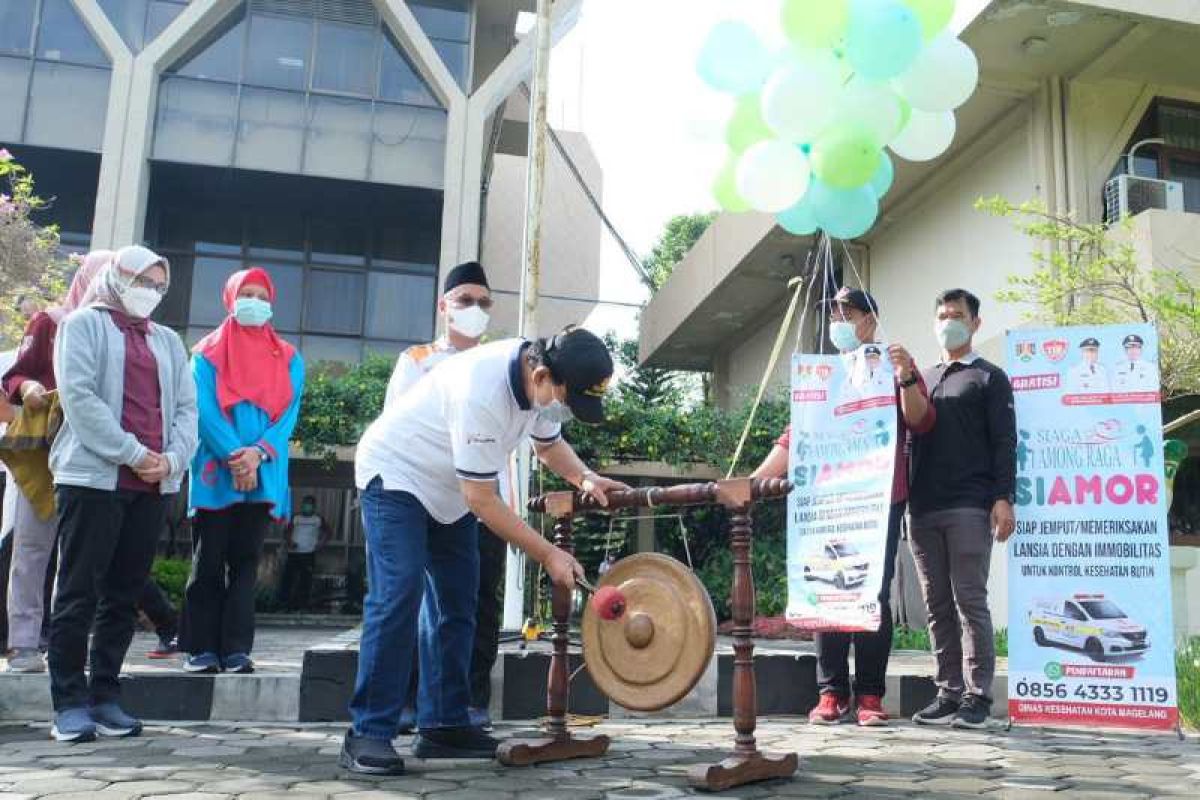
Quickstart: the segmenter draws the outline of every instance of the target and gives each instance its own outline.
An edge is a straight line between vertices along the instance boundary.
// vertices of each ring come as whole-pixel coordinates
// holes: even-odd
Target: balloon
[[[791,207],[777,214],[776,221],[783,229],[794,235],[806,235],[814,233],[819,227],[811,201],[809,192],[804,197]]]
[[[873,190],[878,198],[882,198],[890,188],[894,179],[894,167],[890,158],[885,151],[883,152],[877,170],[871,178],[868,184]]]
[[[752,29],[743,23],[731,21],[723,21],[714,26],[703,45],[697,63],[697,69],[700,76],[706,83],[718,90],[739,95],[759,90],[772,67],[772,57]]]
[[[731,157],[722,169],[714,182],[712,191],[716,201],[723,210],[735,213],[745,212],[751,210],[751,206],[738,192],[736,184],[737,157]]]
[[[767,126],[781,138],[795,143],[810,142],[831,120],[842,85],[841,71],[832,59],[813,58],[797,62],[785,63],[769,78],[762,92],[762,112]]]
[[[912,10],[897,0],[852,0],[850,22],[847,35],[847,55],[856,72],[864,78],[877,81],[890,79],[904,72],[916,58],[922,46],[922,33],[920,24]]]
[[[945,28],[953,16],[955,0],[902,0],[907,7],[911,9],[917,18],[921,26],[924,38],[928,40],[933,38]]]
[[[739,98],[733,114],[726,128],[726,141],[732,152],[740,154],[755,143],[772,138],[772,132],[763,119],[761,111],[761,97],[757,94],[749,94]]]
[[[785,0],[781,12],[781,18],[784,31],[789,40],[802,47],[821,49],[835,46],[845,33],[849,19],[849,0],[820,0],[816,2],[809,0]]]
[[[879,140],[862,125],[848,124],[832,126],[814,142],[810,156],[814,173],[824,183],[835,188],[851,188],[867,184],[878,168],[881,155]]]
[[[897,155],[909,161],[928,161],[942,154],[952,143],[957,128],[953,111],[933,112],[914,110],[908,124],[889,145],[893,152]]]
[[[886,83],[869,82],[856,78],[846,85],[838,102],[835,114],[837,119],[854,122],[868,129],[880,143],[890,141],[905,125],[907,114],[905,107],[907,102]]]
[[[874,225],[878,212],[878,203],[876,195],[869,185],[851,189],[836,189],[814,180],[808,195],[820,227],[833,238],[850,239],[863,235]]]
[[[895,80],[895,86],[916,109],[927,111],[944,111],[956,108],[967,100],[975,89],[979,76],[979,63],[971,48],[947,33],[929,43],[923,50],[909,69]]]
[[[744,153],[737,167],[736,178],[736,190],[752,207],[767,213],[781,212],[793,205],[804,195],[810,180],[810,167],[808,161],[798,148],[793,145],[775,140],[755,144]]]

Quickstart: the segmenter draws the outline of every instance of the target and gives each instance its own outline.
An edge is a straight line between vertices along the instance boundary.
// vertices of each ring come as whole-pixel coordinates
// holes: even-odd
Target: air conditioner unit
[[[1121,174],[1109,180],[1104,188],[1106,219],[1110,222],[1114,222],[1126,216],[1132,216],[1149,209],[1157,209],[1182,212],[1184,208],[1183,185],[1179,182],[1154,179]]]

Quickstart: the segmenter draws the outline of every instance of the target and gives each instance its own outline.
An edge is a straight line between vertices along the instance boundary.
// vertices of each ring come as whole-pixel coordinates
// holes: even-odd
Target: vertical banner
[[[1173,729],[1177,723],[1175,670],[1157,333],[1151,324],[1012,331],[1008,338],[1008,367],[1015,394],[1018,432],[1017,529],[1009,544],[1009,713],[1015,723],[1117,726],[1140,729]]]
[[[893,371],[883,356],[883,345],[865,345],[853,354],[838,356],[794,355],[792,365],[791,446],[789,456],[789,474],[796,487],[788,498],[788,591],[787,620],[803,630],[875,631],[880,625],[879,595],[882,582],[897,441],[897,415]]]

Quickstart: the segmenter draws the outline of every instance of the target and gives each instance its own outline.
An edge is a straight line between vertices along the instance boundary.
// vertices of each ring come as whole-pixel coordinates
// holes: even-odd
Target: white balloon
[[[935,158],[947,150],[953,141],[956,130],[955,116],[953,111],[929,112],[914,109],[906,126],[888,145],[897,156],[909,161],[927,161]]]
[[[793,206],[806,192],[810,181],[811,169],[808,160],[794,144],[775,140],[757,143],[747,150],[737,166],[736,183],[739,194],[756,209],[768,213],[778,213]]]
[[[787,60],[768,79],[762,92],[762,109],[764,122],[783,140],[798,143],[809,143],[827,126],[834,115],[838,97],[842,90],[842,77],[837,67],[829,61],[814,58],[802,61]]]
[[[892,139],[899,131],[903,116],[902,100],[888,83],[870,82],[856,77],[846,85],[839,100],[837,109],[835,113],[838,120],[852,121],[864,126],[874,134],[878,142],[885,143]]]
[[[895,86],[914,108],[926,111],[946,111],[954,109],[966,102],[974,91],[979,79],[979,63],[971,48],[951,35],[943,34],[927,45],[910,68],[895,80]]]

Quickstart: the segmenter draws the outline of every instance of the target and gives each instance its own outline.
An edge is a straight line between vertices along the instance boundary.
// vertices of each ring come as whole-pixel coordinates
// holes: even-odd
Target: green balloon
[[[761,108],[761,98],[759,93],[742,96],[738,99],[735,110],[726,127],[726,142],[735,154],[740,154],[758,142],[772,138],[773,134],[763,118]]]
[[[912,10],[920,23],[924,40],[931,40],[946,27],[953,16],[955,5],[955,0],[902,0],[902,2]]]
[[[719,206],[724,210],[736,213],[749,211],[752,207],[738,192],[736,184],[736,170],[739,158],[735,155],[729,158],[718,175],[713,185],[713,195]]]
[[[910,102],[903,95],[898,95],[899,103],[901,112],[900,121],[895,135],[897,135],[907,127],[912,116],[912,107]]]
[[[882,155],[880,145],[871,133],[861,126],[841,125],[830,128],[813,143],[812,152],[810,157],[814,172],[823,183],[836,189],[851,189],[867,184],[879,168]]]
[[[819,49],[833,47],[845,34],[850,17],[849,0],[785,0],[782,7],[781,16],[782,25],[785,33],[790,40],[799,46]]]

